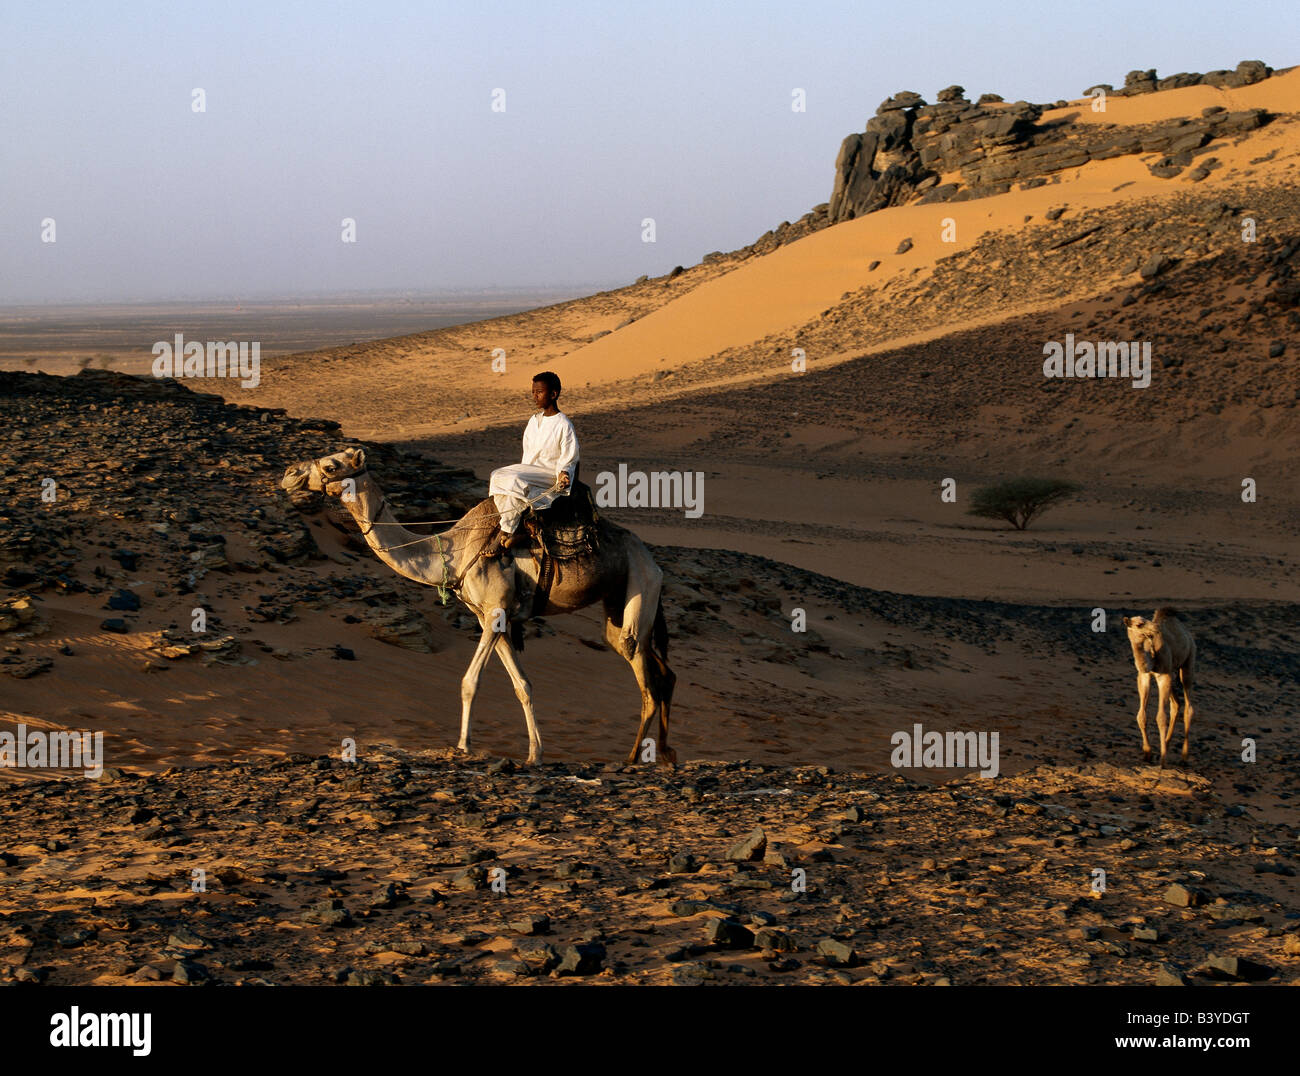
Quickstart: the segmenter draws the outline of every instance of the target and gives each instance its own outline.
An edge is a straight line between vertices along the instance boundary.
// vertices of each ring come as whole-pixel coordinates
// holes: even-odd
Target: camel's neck
[[[354,499],[343,501],[344,507],[353,515],[366,541],[377,557],[399,574],[426,585],[447,585],[458,576],[467,545],[465,537],[449,532],[435,540],[432,536],[417,534],[398,524],[381,491],[369,474],[357,475]]]

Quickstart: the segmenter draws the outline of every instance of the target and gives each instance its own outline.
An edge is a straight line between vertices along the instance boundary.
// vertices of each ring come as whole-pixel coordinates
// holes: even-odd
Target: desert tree
[[[1078,484],[1064,480],[1022,477],[979,488],[973,495],[968,514],[985,518],[1007,520],[1016,530],[1025,530],[1030,522],[1049,508],[1082,488]]]

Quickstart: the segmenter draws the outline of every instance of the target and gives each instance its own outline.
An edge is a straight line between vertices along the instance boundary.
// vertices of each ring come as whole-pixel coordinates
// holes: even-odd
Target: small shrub
[[[1025,530],[1030,522],[1052,506],[1081,489],[1079,485],[1070,481],[1036,478],[1018,478],[979,488],[974,494],[968,514],[986,518],[1008,520],[1016,530]]]

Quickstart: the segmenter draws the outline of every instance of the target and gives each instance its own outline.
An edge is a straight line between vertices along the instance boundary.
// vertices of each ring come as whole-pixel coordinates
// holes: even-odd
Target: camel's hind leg
[[[1190,659],[1180,671],[1180,679],[1182,684],[1184,697],[1183,712],[1184,743],[1182,751],[1182,757],[1185,763],[1189,756],[1190,734],[1190,727],[1194,710],[1190,693],[1193,684],[1194,674],[1194,666]]]
[[[666,765],[675,763],[675,753],[668,743],[669,706],[676,677],[667,667],[665,655],[655,653],[657,636],[661,645],[666,647],[666,630],[659,619],[662,572],[642,546],[638,553],[629,557],[626,600],[621,612],[621,626],[614,620],[619,610],[606,607],[606,641],[632,665],[642,697],[641,715],[636,739],[628,758],[628,764],[634,764],[657,718],[655,762]]]
[[[1137,677],[1137,687],[1139,698],[1139,707],[1136,717],[1137,723],[1141,733],[1144,762],[1152,762],[1152,752],[1147,733],[1147,702],[1149,693],[1150,681],[1149,673],[1139,673]]]
[[[665,726],[662,717],[656,681],[657,671],[647,647],[629,655],[622,649],[626,642],[626,633],[611,619],[607,618],[605,624],[606,642],[627,660],[636,677],[641,696],[641,714],[635,741],[627,759],[627,764],[631,765],[636,763],[650,733],[652,723],[656,717],[660,717],[660,728],[653,761],[672,761],[664,758],[665,749],[672,754],[664,739]]]
[[[676,751],[670,747],[668,742],[671,702],[677,678],[664,657],[652,651],[650,656],[654,666],[654,672],[658,689],[659,715],[659,736],[660,754],[669,763],[676,763]]]

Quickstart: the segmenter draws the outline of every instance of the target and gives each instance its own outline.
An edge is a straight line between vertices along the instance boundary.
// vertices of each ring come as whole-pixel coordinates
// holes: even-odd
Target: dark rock
[[[103,621],[100,626],[102,630],[113,633],[125,634],[131,630],[127,622],[120,618],[110,618]]]
[[[896,110],[916,108],[925,104],[924,99],[918,94],[912,91],[903,91],[885,100],[877,109],[877,115]]]
[[[1165,271],[1174,264],[1173,259],[1163,254],[1150,254],[1139,268],[1138,272],[1143,279],[1153,279]]]
[[[686,986],[695,985],[714,980],[716,977],[712,969],[701,963],[689,963],[675,966],[672,970],[671,975],[673,984]]]
[[[1186,975],[1175,965],[1168,963],[1159,963],[1154,978],[1154,986],[1180,986],[1189,985],[1189,981]]]
[[[603,944],[596,942],[574,945],[566,949],[559,965],[553,973],[557,976],[582,976],[595,974],[601,971],[607,950]]]
[[[738,921],[730,918],[715,918],[710,921],[708,932],[708,941],[716,946],[727,949],[749,949],[754,947],[755,935]]]
[[[1163,900],[1167,903],[1180,907],[1195,907],[1205,904],[1205,892],[1179,884],[1173,884],[1166,889],[1163,895]]]
[[[779,952],[793,952],[798,948],[792,938],[785,931],[768,927],[757,931],[754,937],[754,944],[757,948]]]
[[[765,854],[767,846],[767,836],[761,827],[752,831],[747,837],[731,846],[726,853],[726,858],[731,861],[747,861],[762,860]]]
[[[172,977],[175,982],[187,984],[195,984],[211,979],[210,973],[203,964],[188,960],[177,960],[174,966]]]
[[[352,925],[353,919],[341,900],[337,898],[331,898],[316,903],[303,912],[300,918],[305,922],[314,923],[329,927]]]
[[[894,254],[900,255],[905,253],[912,249],[913,243],[912,238],[904,238],[899,244]]]
[[[183,926],[173,931],[169,936],[167,942],[168,947],[188,951],[204,951],[212,948],[211,944],[191,929]]]
[[[529,914],[511,920],[508,925],[516,933],[528,936],[540,935],[548,932],[550,928],[550,921],[549,916],[542,914]]]
[[[1276,973],[1275,969],[1246,958],[1231,956],[1210,955],[1203,966],[1195,972],[1213,979],[1239,981],[1262,981],[1272,978]]]
[[[109,598],[106,608],[119,611],[138,611],[142,605],[139,596],[132,591],[120,589]]]
[[[515,944],[514,951],[526,965],[531,973],[535,975],[547,974],[558,966],[560,962],[559,954],[547,943],[540,941],[523,941]]]
[[[398,985],[401,981],[395,974],[375,971],[350,970],[346,977],[346,985],[367,987],[391,985]]]
[[[855,954],[852,948],[843,942],[835,939],[823,939],[817,943],[816,951],[825,961],[829,965],[839,967],[847,967],[852,966],[855,960]]]
[[[691,874],[699,871],[699,864],[692,853],[676,853],[669,858],[667,870],[671,874]]]

